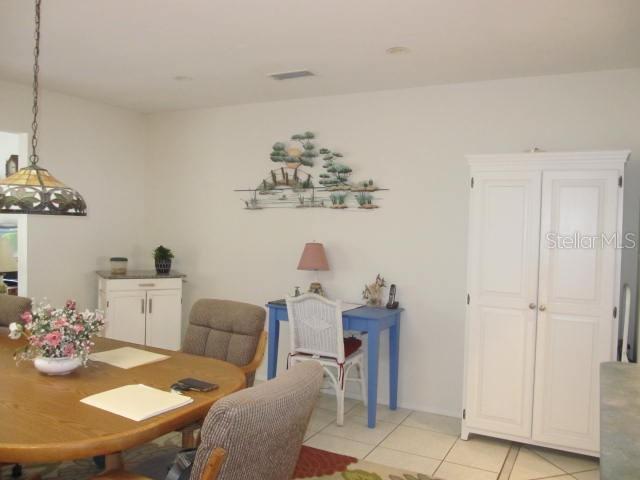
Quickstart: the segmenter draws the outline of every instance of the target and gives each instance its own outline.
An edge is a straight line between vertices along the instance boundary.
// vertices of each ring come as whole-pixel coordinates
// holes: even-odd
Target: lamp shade
[[[60,215],[86,216],[86,204],[83,198],[78,192],[56,179],[45,169],[36,165],[32,164],[4,179],[0,179],[0,213]]]
[[[299,270],[310,270],[314,271],[319,270],[329,270],[329,267],[324,248],[321,243],[306,243],[297,268]]]

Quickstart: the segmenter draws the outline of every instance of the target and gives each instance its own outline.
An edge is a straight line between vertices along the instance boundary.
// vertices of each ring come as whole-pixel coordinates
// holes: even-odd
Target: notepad
[[[80,400],[82,403],[137,421],[141,421],[181,407],[193,402],[193,398],[183,395],[164,391],[141,384],[124,386],[86,397]]]
[[[89,357],[92,360],[106,363],[120,368],[127,369],[160,361],[167,359],[169,356],[130,347],[123,347],[115,349],[91,354]]]

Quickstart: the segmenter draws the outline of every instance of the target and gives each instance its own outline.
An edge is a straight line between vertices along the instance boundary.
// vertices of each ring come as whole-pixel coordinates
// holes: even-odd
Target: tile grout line
[[[592,471],[599,470],[599,464],[598,468],[585,470],[581,470],[576,472],[569,472],[563,468],[546,458],[542,455],[532,448],[528,448],[527,450],[534,453],[540,458],[549,463],[563,472],[563,475],[557,475],[553,477],[543,477],[544,479],[549,478],[555,478],[564,475],[568,475],[574,478],[574,474],[587,472]],[[537,480],[543,480],[542,478]],[[570,453],[572,452],[567,452]]]
[[[473,466],[457,462],[450,461],[445,458],[441,461],[443,462],[447,461],[446,462],[450,464],[456,465],[468,468],[468,469],[481,471],[483,472],[495,474],[499,476],[502,470],[502,466],[501,468],[498,472],[484,468],[476,467],[478,466]],[[506,458],[505,456],[505,460],[506,462]]]
[[[365,459],[385,441],[392,433],[396,431],[401,424],[396,424],[394,428],[377,443],[374,447],[367,455],[363,460]],[[376,419],[376,426],[378,421]]]
[[[395,452],[412,455],[422,458],[439,462],[438,465],[430,475],[434,475],[444,462],[446,458],[460,439],[458,435],[429,428],[418,427],[404,424],[417,411],[409,410],[409,413],[398,423],[377,420],[377,422],[390,424],[394,426],[379,442],[374,445],[325,432],[326,429],[335,424],[335,420],[333,420],[309,437],[305,442],[307,442],[320,433],[329,436],[343,440],[352,441],[361,445],[372,447],[361,460],[366,460],[377,448],[384,448]],[[383,447],[382,443],[400,427],[421,431],[425,431],[451,437],[455,437],[455,440],[442,459],[433,458],[427,456],[387,447]],[[349,410],[345,411],[345,420],[351,412],[351,418],[358,418],[366,421],[367,417],[361,414],[352,414],[361,402],[356,402]],[[450,463],[469,468],[473,468],[477,470],[495,474],[493,471],[477,468],[453,462]],[[320,407],[315,407],[324,411],[333,412],[331,410]]]
[[[384,446],[380,446],[380,448],[382,448],[393,451],[393,452],[402,453],[413,456],[418,457],[422,459],[432,460],[438,462],[443,461],[440,459],[410,452],[407,452],[403,450],[398,450],[397,448],[393,448]],[[492,472],[490,473],[494,473],[496,472]]]
[[[545,461],[562,471],[564,475],[568,475],[572,476],[571,474],[564,469],[557,465],[540,454],[535,450],[532,448],[528,448],[527,450],[533,453],[540,458]],[[552,477],[547,477],[550,478],[554,478]]]
[[[497,480],[509,480],[515,466],[516,461],[520,452],[520,445],[515,443],[511,443],[509,450],[506,457],[501,469],[498,475]],[[504,469],[507,467],[508,471]]]
[[[456,439],[451,446],[447,451],[443,459],[437,459],[418,454],[408,452],[387,447],[382,447],[396,452],[414,455],[418,457],[436,461],[439,462],[437,467],[428,475],[435,475],[437,471],[440,467],[450,452],[459,440],[459,434]],[[409,414],[398,424],[396,426],[376,447],[377,449],[381,444],[381,443],[400,427],[402,427],[422,431],[427,431],[431,432],[445,435],[454,436],[440,431],[430,429],[411,426],[405,424],[406,420],[416,411],[411,410]],[[366,456],[368,457],[373,451]]]
[[[457,438],[452,445],[448,450],[441,461],[440,462],[437,468],[434,470],[433,475],[435,476],[447,457],[451,451],[460,440],[460,438]]]
[[[394,432],[400,427],[402,426],[406,428],[413,428],[408,426],[404,425],[404,421],[415,411],[411,411],[411,413],[405,417],[402,422],[396,425],[394,429],[385,436],[363,460],[366,460],[373,451],[378,448],[386,448],[393,451],[406,454],[413,455],[418,457],[427,459],[431,460],[440,461],[437,467],[428,475],[435,475],[436,471],[439,469],[441,464],[444,460],[436,459],[422,455],[417,454],[395,449],[387,447],[381,447],[381,444]],[[457,439],[452,445],[445,455],[445,458],[453,447],[457,442]],[[423,473],[421,472],[414,472],[417,473]],[[438,433],[443,433],[441,432],[435,432]]]
[[[373,445],[362,442],[344,437],[342,437],[328,433],[323,434],[326,435],[344,440],[351,441],[358,443],[362,445],[371,446],[372,448],[363,456],[362,460],[365,460],[389,435],[395,431],[400,424],[398,424],[381,440],[377,444]],[[312,435],[306,440],[305,439],[303,443],[307,442],[320,433],[324,432],[328,427],[334,425],[336,422],[336,420],[331,420],[327,425],[323,427]],[[360,402],[355,402],[348,410],[344,412],[345,420],[348,414],[352,412],[357,407]],[[359,418],[356,414],[354,417]],[[331,411],[326,409],[322,410]],[[389,422],[382,422],[385,423],[391,423]],[[321,407],[315,407],[318,408],[323,408]]]

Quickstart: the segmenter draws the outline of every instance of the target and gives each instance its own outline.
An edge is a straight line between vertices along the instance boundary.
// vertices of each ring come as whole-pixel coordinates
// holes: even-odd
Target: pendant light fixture
[[[35,0],[35,38],[33,80],[33,115],[31,144],[32,148],[28,166],[21,169],[7,178],[0,180],[0,213],[86,216],[86,204],[80,193],[61,182],[54,177],[45,169],[38,165],[39,159],[37,148],[38,144],[38,111],[39,89],[38,79],[39,71],[40,36],[40,14],[41,0]]]

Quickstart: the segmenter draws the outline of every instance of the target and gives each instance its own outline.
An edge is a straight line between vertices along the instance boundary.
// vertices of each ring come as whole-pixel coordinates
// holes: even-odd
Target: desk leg
[[[389,406],[391,410],[396,410],[397,408],[398,385],[399,367],[399,353],[400,323],[398,317],[396,317],[395,323],[389,330],[389,340],[390,358],[389,362],[390,368],[390,401]]]
[[[379,356],[379,339],[380,333],[378,327],[376,326],[367,332],[368,334],[368,341],[367,345],[368,349],[367,360],[367,373],[368,403],[367,407],[368,427],[371,428],[375,428],[376,422],[377,391]]]
[[[278,351],[280,323],[276,318],[276,312],[269,308],[269,323],[268,346],[268,359],[267,378],[270,380],[276,376],[277,369]]]

